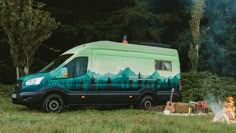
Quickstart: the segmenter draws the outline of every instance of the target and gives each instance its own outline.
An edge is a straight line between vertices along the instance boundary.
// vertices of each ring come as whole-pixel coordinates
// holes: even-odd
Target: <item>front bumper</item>
[[[21,92],[19,93],[13,93],[12,96],[12,103],[16,104],[25,105],[40,105],[41,102],[42,92]]]

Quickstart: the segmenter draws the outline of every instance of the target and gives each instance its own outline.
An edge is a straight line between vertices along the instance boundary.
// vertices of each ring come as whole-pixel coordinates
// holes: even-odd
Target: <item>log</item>
[[[175,104],[174,102],[175,112],[176,113],[188,113],[189,111],[189,106],[191,108],[191,114],[193,110],[192,109],[195,108],[195,104],[185,103],[180,102],[176,102]]]

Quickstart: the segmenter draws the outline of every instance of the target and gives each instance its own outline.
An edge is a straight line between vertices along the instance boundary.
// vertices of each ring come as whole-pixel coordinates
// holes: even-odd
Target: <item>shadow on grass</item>
[[[64,112],[71,111],[82,111],[91,110],[106,111],[121,110],[135,109],[133,107],[126,105],[128,106],[79,106],[81,107],[76,106],[70,107],[66,107],[64,108]]]
[[[73,107],[66,107],[63,111],[63,112],[78,111],[96,110],[97,111],[112,111],[127,110],[133,110],[148,111],[162,112],[163,110],[163,105],[159,105],[148,109],[143,109],[136,107],[128,105],[124,106],[89,106]]]
[[[77,107],[79,106],[74,106],[72,107],[64,107],[61,113],[66,112],[70,112],[85,111],[94,110],[103,112],[101,111],[104,111],[125,110],[127,110],[134,109],[129,106],[83,106]],[[39,108],[27,108],[26,106],[20,105],[16,105],[12,104],[12,105],[9,104],[7,108],[4,112],[24,112],[41,113],[47,113],[43,111]],[[142,110],[141,108],[140,110]]]
[[[111,111],[128,110],[134,110],[147,111],[162,112],[163,110],[163,106],[161,105],[153,107],[149,109],[143,109],[127,105],[128,106],[76,106],[68,107],[64,107],[61,113],[65,112],[69,112],[88,111],[94,110],[92,111],[101,111],[99,112],[107,111]],[[39,113],[47,113],[38,108],[27,108],[26,106],[20,105],[11,105],[14,107],[11,107],[10,112],[22,112]]]

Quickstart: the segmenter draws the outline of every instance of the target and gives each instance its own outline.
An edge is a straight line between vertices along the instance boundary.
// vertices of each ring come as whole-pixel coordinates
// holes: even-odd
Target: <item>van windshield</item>
[[[62,55],[58,57],[50,63],[39,72],[49,72],[53,70],[63,63],[64,62],[74,54],[64,54],[66,55]]]

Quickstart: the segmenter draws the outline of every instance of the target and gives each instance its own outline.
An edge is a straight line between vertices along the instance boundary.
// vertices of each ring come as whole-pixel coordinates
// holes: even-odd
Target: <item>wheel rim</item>
[[[59,104],[58,101],[54,100],[52,100],[49,104],[49,109],[54,111],[58,109],[59,108]]]
[[[144,103],[144,107],[146,108],[150,108],[152,105],[151,101],[150,100],[146,100]]]
[[[46,106],[47,111],[50,112],[60,112],[60,111],[62,108],[62,100],[60,98],[52,97],[53,98],[49,99],[48,104]]]

